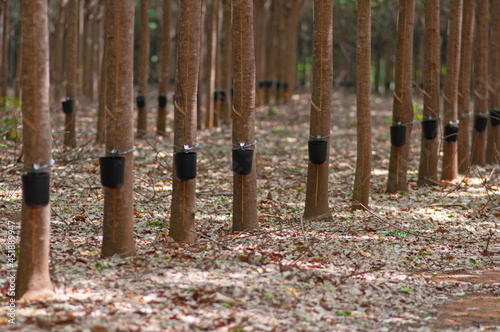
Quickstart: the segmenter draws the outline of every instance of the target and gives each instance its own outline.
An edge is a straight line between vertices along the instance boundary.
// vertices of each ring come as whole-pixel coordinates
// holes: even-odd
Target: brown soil
[[[487,330],[490,326],[494,331],[500,324],[500,298],[495,296],[490,296],[483,294],[468,293],[454,301],[446,303],[437,307],[437,326],[440,328],[454,328],[477,327],[481,326]],[[464,271],[457,271],[453,273],[438,275],[437,283],[476,283],[489,284],[500,283],[500,271],[493,271],[489,270],[480,275]]]

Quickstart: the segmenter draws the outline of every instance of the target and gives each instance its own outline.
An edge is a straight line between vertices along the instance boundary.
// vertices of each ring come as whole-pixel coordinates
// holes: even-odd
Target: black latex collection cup
[[[136,103],[138,108],[141,109],[145,107],[145,102],[146,104],[145,97],[141,94],[139,94],[136,98]]]
[[[217,102],[219,99],[219,93],[218,91],[214,91],[213,94],[213,98],[214,102]]]
[[[316,164],[322,164],[326,162],[327,156],[327,141],[317,140],[311,140],[313,141],[308,141],[308,147],[309,159],[311,163]]]
[[[50,173],[33,172],[22,175],[22,181],[23,195],[25,204],[31,208],[39,208],[45,206],[49,203],[50,197]]]
[[[251,173],[253,161],[254,150],[247,149],[243,149],[239,148],[240,149],[232,149],[232,162],[233,172],[239,175],[247,175]]]
[[[70,98],[68,98],[62,102],[62,109],[65,114],[71,114],[73,111],[73,100]]]
[[[428,140],[432,140],[436,138],[437,136],[438,131],[437,122],[436,120],[424,120],[426,121],[422,121],[422,128],[424,136],[424,138]]]
[[[475,121],[474,125],[475,131],[480,132],[484,132],[486,129],[488,118],[484,116],[480,115],[476,115],[475,117]]]
[[[221,102],[222,101],[225,101],[226,99],[226,92],[223,90],[222,89],[219,93]]]
[[[500,125],[500,110],[496,108],[495,108],[490,111],[490,118],[491,124],[492,126],[496,126]]]
[[[174,154],[175,175],[179,180],[183,181],[187,181],[196,178],[196,164],[197,156],[196,152],[182,151],[184,152],[178,152]]]
[[[104,187],[113,188],[119,188],[123,185],[124,179],[125,161],[125,157],[113,156],[108,156],[99,158],[100,166],[100,170],[101,182]]]
[[[165,95],[159,95],[158,100],[158,104],[160,108],[162,108],[166,107],[167,103],[167,96]]]
[[[406,142],[406,127],[401,125],[390,126],[391,144],[394,146],[404,146]]]
[[[457,141],[459,128],[458,126],[454,126],[454,125],[449,124],[444,127],[444,141],[450,143],[455,142]]]

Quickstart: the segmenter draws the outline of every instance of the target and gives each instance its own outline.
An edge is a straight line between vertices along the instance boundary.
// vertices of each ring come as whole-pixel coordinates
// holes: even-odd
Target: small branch
[[[218,245],[221,249],[226,250],[233,250],[227,246],[226,245],[207,236],[192,230],[190,230],[190,232],[195,234],[212,242]]]

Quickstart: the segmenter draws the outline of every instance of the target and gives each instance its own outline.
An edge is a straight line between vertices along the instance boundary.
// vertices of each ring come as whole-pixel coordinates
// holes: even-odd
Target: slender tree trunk
[[[180,3],[178,26],[177,65],[175,83],[175,102],[174,127],[174,152],[182,152],[185,145],[191,148],[196,147],[197,127],[197,99],[200,59],[201,18],[202,4],[199,0],[185,0]],[[170,225],[170,236],[176,241],[191,243],[195,242],[195,234],[191,232],[195,226],[195,198],[196,179],[181,181],[174,174]]]
[[[242,144],[255,151],[255,107],[255,78],[256,74],[255,63],[255,55],[253,29],[253,0],[232,0],[233,19],[232,28],[233,52],[233,85],[234,89],[233,112],[233,148],[236,148]],[[259,228],[257,212],[256,177],[256,155],[254,151],[251,172],[247,175],[239,175],[235,173],[233,177],[233,231],[241,231]]]
[[[375,93],[379,94],[380,84],[381,64],[381,44],[379,41],[374,48],[374,52],[373,52],[375,57],[374,62],[375,68],[374,83],[374,87]]]
[[[217,93],[217,97],[214,102],[214,107],[213,126],[218,127],[220,123],[220,118],[221,96],[221,57],[220,53],[221,35],[221,4],[220,0],[216,0],[217,6],[216,5],[215,24],[215,63],[214,67],[215,71],[215,82],[214,88]]]
[[[458,102],[460,126],[458,140],[458,172],[464,174],[469,171],[470,163],[470,115],[472,114],[471,95],[470,89],[471,85],[472,60],[474,21],[475,1],[465,1],[463,4],[462,41],[461,54],[461,60],[459,83]]]
[[[83,63],[84,38],[83,33],[83,21],[82,16],[84,12],[82,8],[84,0],[78,0],[77,26],[77,40],[78,38],[77,52],[77,96],[82,96],[83,94]]]
[[[107,50],[106,41],[103,46],[102,58],[101,63],[99,84],[98,107],[98,112],[97,131],[96,142],[101,145],[105,143],[106,137],[105,131],[106,127],[106,84],[107,76],[106,78],[107,70],[106,66]],[[106,30],[107,32],[106,23],[106,19],[104,19],[104,39],[106,39]],[[106,9],[107,4],[105,4],[105,13]]]
[[[207,1],[207,17],[206,15],[208,29],[207,30],[207,51],[205,72],[206,88],[205,113],[205,117],[204,128],[212,128],[214,121],[214,100],[213,95],[215,84],[215,67],[216,37],[215,20],[217,8],[217,0],[212,0],[210,5]]]
[[[167,98],[168,92],[168,85],[170,57],[170,24],[171,2],[170,0],[163,0],[163,24],[162,47],[162,55],[161,60],[162,60],[160,77],[159,90],[159,95]],[[159,105],[158,109],[157,122],[157,135],[164,135],[166,132],[166,116],[167,106]]]
[[[23,90],[22,97],[24,158],[25,162],[25,171],[33,172],[34,164],[42,165],[49,165],[52,157],[51,152],[52,142],[49,107],[49,74],[48,5],[46,0],[21,0],[21,9],[23,32]],[[21,229],[21,240],[16,287],[16,299],[22,298],[28,300],[41,300],[51,296],[53,292],[49,272],[50,213],[50,204],[34,209],[27,206],[23,198]],[[45,168],[41,172],[50,172],[50,168]]]
[[[77,85],[77,41],[78,31],[77,27],[78,17],[78,5],[77,0],[69,0],[68,10],[67,45],[67,52],[66,62],[67,66],[66,73],[66,97],[72,99],[73,107],[73,112],[65,114],[65,129],[64,144],[69,147],[76,147],[76,117],[77,109],[76,105]]]
[[[330,118],[333,84],[333,47],[332,43],[333,25],[333,2],[328,0],[314,0],[313,43],[312,86],[310,129],[310,134],[311,138],[321,137],[321,140],[326,140],[327,144],[327,150],[326,161],[321,164],[315,164],[309,162],[308,167],[306,197],[304,215],[304,219],[309,220],[313,219],[318,220],[330,219],[331,213],[328,204],[328,190],[330,135]]]
[[[20,99],[21,97],[21,82],[22,60],[22,24],[20,24],[18,42],[17,59],[16,63],[15,82],[14,98],[16,99]]]
[[[54,86],[54,101],[60,102],[61,98],[61,93],[62,85],[61,87],[62,57],[63,36],[64,26],[64,14],[65,2],[61,1],[59,4],[57,20],[57,24],[55,32],[55,55],[54,66],[53,81],[52,85]]]
[[[423,67],[424,87],[424,95],[423,122],[422,126],[428,125],[432,126],[434,120],[438,133],[440,126],[440,74],[441,70],[440,61],[440,48],[441,44],[440,37],[440,0],[425,0],[425,21],[423,41],[423,53],[424,63]],[[439,149],[440,141],[437,132],[435,138],[429,139],[425,137],[424,130],[422,130],[421,139],[421,144],[420,159],[418,181],[418,185],[429,184],[435,184],[438,179],[438,171]]]
[[[474,80],[473,84],[474,92],[474,117],[486,117],[488,110],[488,98],[489,94],[488,87],[488,29],[489,0],[476,0],[476,10],[475,14],[476,18],[476,25],[474,42]],[[473,164],[484,166],[486,163],[486,131],[478,132],[474,125],[471,156]]]
[[[491,24],[490,49],[489,79],[491,87],[489,101],[489,110],[491,111],[500,109],[500,1],[491,1],[491,15],[492,19]],[[500,164],[500,126],[493,126],[490,120],[488,127],[488,134],[486,154],[486,162],[492,164]],[[494,116],[498,117],[498,115],[490,114],[490,118]]]
[[[2,78],[1,81],[2,82],[1,89],[1,97],[7,97],[7,85],[8,77],[7,73],[8,63],[8,47],[9,41],[8,37],[10,28],[9,25],[9,1],[4,1],[3,15],[4,15],[3,22],[3,29],[2,52],[1,75]]]
[[[91,74],[93,70],[92,65],[91,57],[91,53],[92,21],[91,15],[92,11],[92,6],[91,0],[84,0],[84,5],[83,36],[83,90],[84,96],[90,100],[93,98],[91,89],[92,81]]]
[[[400,191],[406,192],[408,190],[407,181],[407,170],[410,147],[413,118],[412,87],[413,37],[415,0],[400,0],[399,5],[399,17],[396,40],[395,88],[393,106],[393,125],[406,127],[406,136],[404,145],[400,146],[391,145],[387,193],[393,193]]]
[[[117,255],[123,257],[131,255],[135,252],[134,233],[133,190],[133,152],[134,141],[133,126],[133,70],[134,0],[108,0],[106,8],[106,71],[106,154],[111,157],[111,151],[116,149],[121,156],[125,157],[124,183],[120,188],[104,188],[104,211],[102,257]]]
[[[232,50],[232,44],[231,39],[232,35],[231,30],[232,19],[231,4],[231,0],[223,0],[223,27],[224,31],[223,48],[222,52],[223,54],[221,86],[225,100],[221,101],[221,115],[223,122],[227,124],[231,122],[231,118],[230,105],[232,104],[231,99],[231,74],[232,62],[231,58]]]
[[[393,63],[392,58],[393,54],[392,45],[392,38],[390,38],[385,41],[385,84],[384,82],[385,89],[385,93],[388,95],[391,91],[391,83],[393,80],[392,74],[393,72]]]
[[[277,10],[277,6],[276,1],[272,1],[270,7],[270,16],[268,21],[267,30],[266,61],[266,80],[274,84],[275,74],[275,68],[276,46],[275,38],[276,40],[276,32],[278,28]],[[272,86],[270,87],[266,87],[264,93],[264,104],[270,105],[272,90],[273,90]]]
[[[356,57],[357,71],[357,86],[356,90],[357,94],[357,154],[356,169],[353,196],[352,210],[361,209],[360,203],[367,207],[369,202],[371,163],[372,148],[371,131],[371,107],[370,103],[371,93],[371,0],[359,0],[357,11],[357,53]]]
[[[265,6],[266,0],[255,0],[254,3],[255,27],[254,25],[255,33],[256,61],[256,69],[257,92],[257,106],[261,106],[263,101],[263,97],[264,87],[261,83],[265,78],[265,56],[264,51],[265,41],[267,34],[265,31]]]
[[[140,0],[140,38],[139,61],[139,65],[138,94],[144,96],[144,107],[140,107],[138,111],[137,138],[142,138],[146,137],[147,129],[147,110],[148,102],[147,104],[148,96],[147,97],[148,89],[149,65],[150,42],[149,21],[149,0]]]

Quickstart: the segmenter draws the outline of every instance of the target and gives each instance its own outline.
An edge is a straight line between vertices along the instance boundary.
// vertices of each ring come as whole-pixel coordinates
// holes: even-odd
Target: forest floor
[[[301,220],[305,198],[309,109],[308,95],[296,96],[285,106],[257,109],[258,197],[260,229],[252,232],[231,233],[232,210],[231,126],[199,131],[196,232],[199,236],[196,245],[176,244],[168,238],[172,182],[172,133],[157,138],[152,129],[146,140],[136,140],[134,202],[137,254],[128,258],[101,258],[103,193],[100,185],[98,157],[103,155],[103,148],[95,144],[96,110],[89,106],[78,112],[78,148],[70,150],[63,148],[63,115],[56,110],[52,111],[54,140],[51,201],[52,223],[50,272],[55,291],[54,298],[41,302],[17,302],[17,326],[11,326],[7,320],[7,279],[5,255],[0,254],[0,330],[41,331],[187,331],[206,330],[229,331],[384,331],[405,330],[418,331],[453,330],[500,331],[500,170],[499,166],[473,167],[467,175],[452,183],[420,187],[416,184],[420,141],[420,125],[415,125],[411,140],[411,158],[408,171],[409,193],[385,194],[390,144],[389,138],[392,98],[377,96],[372,97],[373,139],[373,166],[370,211],[350,211],[356,159],[356,117],[355,94],[337,90],[333,101],[329,200],[333,220],[320,222]],[[21,197],[20,178],[24,166],[16,160],[21,152],[21,144],[5,137],[0,140],[0,243],[5,251],[7,220],[20,222]],[[0,114],[2,125],[7,117],[20,117],[20,110]],[[150,129],[154,126],[155,113],[150,113]]]

